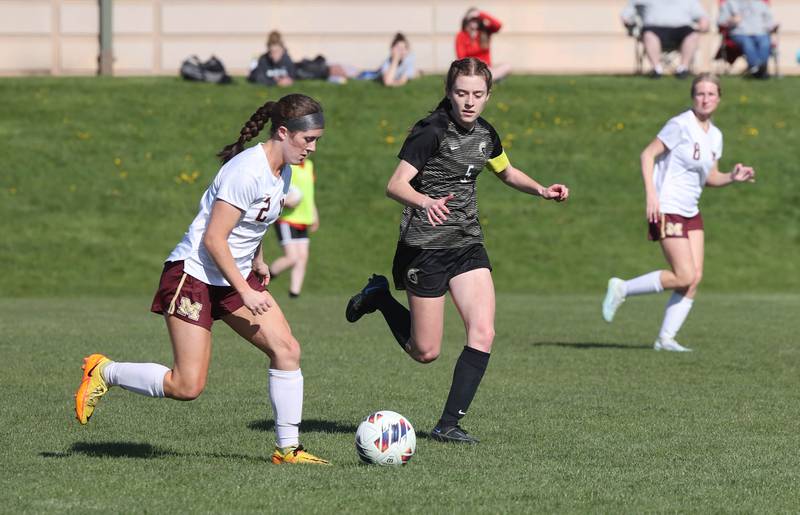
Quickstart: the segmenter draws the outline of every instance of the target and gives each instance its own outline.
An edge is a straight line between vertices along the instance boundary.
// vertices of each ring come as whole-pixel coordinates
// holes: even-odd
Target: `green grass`
[[[3,454],[0,511],[227,512],[576,512],[788,512],[798,510],[797,413],[800,388],[797,311],[800,307],[800,179],[795,169],[800,113],[797,77],[763,83],[725,78],[723,103],[715,120],[726,136],[722,169],[742,160],[760,172],[756,185],[707,191],[701,203],[707,227],[707,267],[698,299],[680,340],[697,351],[683,356],[650,351],[666,295],[631,299],[611,327],[600,322],[599,303],[608,275],[632,276],[664,265],[657,247],[645,241],[638,154],[670,116],[686,108],[688,83],[621,77],[513,77],[497,87],[485,117],[499,129],[513,163],[545,183],[561,181],[572,187],[572,199],[564,205],[541,202],[508,189],[485,172],[479,183],[481,214],[498,292],[497,340],[489,370],[464,426],[484,440],[473,449],[439,445],[424,437],[440,414],[464,331],[454,310],[449,308],[442,358],[424,367],[403,356],[377,315],[352,326],[343,321],[344,300],[373,272],[389,272],[401,209],[382,195],[406,129],[440,99],[441,77],[426,77],[396,91],[361,82],[343,86],[303,82],[296,88],[322,100],[329,124],[315,158],[322,226],[315,236],[304,296],[294,302],[282,296],[287,279],[277,278],[274,290],[303,346],[306,389],[304,444],[335,462],[333,468],[273,467],[266,462],[273,440],[264,358],[224,327],[216,328],[208,390],[193,403],[146,399],[124,391],[110,391],[86,428],[74,422],[71,405],[82,355],[100,350],[119,360],[172,362],[163,321],[147,312],[163,261],[188,226],[204,188],[219,168],[213,154],[232,140],[256,106],[280,93],[239,83],[229,87],[189,84],[173,78],[1,78],[3,159],[0,168],[0,356]],[[379,469],[358,465],[352,438],[359,419],[374,409],[393,409],[408,416],[420,433],[417,456],[404,469]],[[267,254],[278,254],[271,234]]]
[[[170,78],[29,78],[0,80],[4,108],[0,124],[4,153],[0,174],[0,260],[11,273],[0,274],[0,296],[150,294],[155,287],[160,264],[179,239],[195,213],[200,195],[219,167],[213,155],[237,135],[242,124],[262,101],[283,93],[239,82],[229,87],[193,84]],[[688,83],[672,80],[653,81],[627,77],[514,77],[497,86],[485,115],[503,136],[512,162],[543,182],[565,181],[572,189],[572,199],[565,206],[546,203],[512,191],[485,172],[479,186],[481,217],[499,291],[594,292],[611,273],[630,276],[663,264],[659,251],[644,240],[644,202],[637,156],[668,118],[688,106]],[[703,288],[723,292],[791,292],[800,289],[799,261],[790,257],[800,255],[800,177],[796,172],[796,142],[800,137],[800,104],[795,100],[800,78],[760,82],[729,78],[724,80],[723,101],[715,120],[726,135],[722,169],[740,160],[755,166],[760,174],[756,185],[707,191],[701,203],[707,226],[707,270]],[[442,89],[440,77],[426,77],[396,91],[357,81],[344,87],[312,82],[299,83],[298,89],[322,100],[329,124],[316,156],[322,228],[314,237],[307,291],[333,293],[357,287],[370,271],[389,271],[401,208],[382,194],[406,130],[438,102]],[[275,256],[279,248],[270,234],[267,254]]]
[[[370,316],[353,326],[344,322],[342,296],[314,294],[293,301],[278,297],[304,347],[303,369],[306,387],[303,440],[309,448],[333,460],[334,467],[274,467],[266,461],[273,442],[272,418],[266,394],[266,360],[221,324],[215,328],[214,352],[207,391],[191,403],[146,398],[114,389],[103,400],[89,425],[81,427],[72,416],[72,395],[80,376],[80,356],[99,349],[117,359],[171,362],[170,349],[161,318],[146,313],[149,298],[18,299],[0,301],[2,400],[3,473],[0,477],[0,503],[6,512],[317,512],[490,513],[533,512],[615,513],[668,512],[789,512],[796,511],[800,480],[796,458],[800,378],[796,314],[800,308],[798,294],[701,295],[680,340],[697,350],[681,355],[649,351],[666,295],[629,300],[610,327],[599,319],[599,296],[503,294],[498,298],[497,339],[490,367],[464,426],[484,440],[475,448],[444,446],[424,437],[440,413],[463,334],[456,312],[449,308],[442,358],[427,367],[402,356],[379,316]],[[395,409],[410,418],[420,434],[416,457],[402,470],[359,466],[352,442],[357,421],[373,409]]]

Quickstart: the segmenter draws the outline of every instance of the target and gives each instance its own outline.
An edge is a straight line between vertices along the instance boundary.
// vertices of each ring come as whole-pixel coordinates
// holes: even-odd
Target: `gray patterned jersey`
[[[432,226],[428,220],[424,209],[405,207],[400,226],[400,241],[410,246],[431,249],[456,248],[483,242],[483,237],[478,215],[476,192],[476,178],[489,161],[504,155],[499,136],[493,127],[482,118],[478,118],[472,130],[466,130],[454,121],[448,110],[441,106],[413,127],[398,156],[419,171],[409,184],[417,191],[436,199],[452,193],[455,197],[446,204],[451,213],[442,225]]]

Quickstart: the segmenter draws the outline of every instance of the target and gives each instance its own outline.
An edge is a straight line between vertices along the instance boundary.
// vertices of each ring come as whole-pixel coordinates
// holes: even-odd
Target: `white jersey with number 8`
[[[677,214],[687,217],[693,217],[699,212],[698,203],[708,175],[722,155],[723,139],[721,131],[709,121],[708,131],[703,130],[693,111],[687,111],[669,120],[656,136],[668,150],[655,161],[654,181],[659,200],[660,211],[664,213]]]

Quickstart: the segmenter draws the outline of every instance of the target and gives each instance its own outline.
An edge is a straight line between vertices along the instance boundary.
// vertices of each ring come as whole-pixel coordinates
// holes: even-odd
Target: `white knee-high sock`
[[[693,305],[693,299],[684,296],[684,295],[674,292],[669,299],[665,310],[665,314],[661,329],[659,333],[659,338],[674,339],[687,317]]]
[[[299,445],[299,427],[302,417],[303,393],[303,377],[300,369],[293,371],[278,370],[269,368],[269,395],[275,420],[276,440],[276,445],[281,448]]]
[[[625,282],[626,290],[626,296],[638,295],[663,292],[663,288],[660,277],[662,271],[654,271],[632,279]]]
[[[120,386],[125,389],[143,395],[151,397],[164,397],[164,389],[163,384],[165,375],[170,369],[162,365],[154,363],[131,363],[111,362],[102,369],[103,378],[109,386]]]

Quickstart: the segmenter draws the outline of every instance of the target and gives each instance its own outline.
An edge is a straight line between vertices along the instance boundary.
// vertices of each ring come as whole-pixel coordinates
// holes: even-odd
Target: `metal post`
[[[113,33],[112,20],[112,0],[99,0],[100,21],[99,34],[100,51],[99,58],[99,67],[98,74],[111,76],[113,73],[113,64],[112,37]]]

